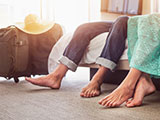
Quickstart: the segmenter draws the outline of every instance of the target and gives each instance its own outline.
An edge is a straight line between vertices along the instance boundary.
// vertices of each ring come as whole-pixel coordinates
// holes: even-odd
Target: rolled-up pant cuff
[[[59,60],[59,62],[67,66],[71,71],[75,72],[77,68],[78,64],[77,66],[75,63],[65,56],[62,56]]]
[[[96,64],[98,64],[107,68],[111,70],[112,71],[114,71],[116,67],[117,64],[112,61],[105,58],[99,57],[98,57],[96,61]]]

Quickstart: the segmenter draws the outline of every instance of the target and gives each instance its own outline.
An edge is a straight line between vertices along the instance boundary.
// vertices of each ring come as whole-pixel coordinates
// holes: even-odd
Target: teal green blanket
[[[141,71],[149,74],[155,77],[160,77],[160,14],[149,14],[151,15],[146,15],[133,17],[129,18],[128,25],[128,57],[130,65],[130,67],[135,68]]]

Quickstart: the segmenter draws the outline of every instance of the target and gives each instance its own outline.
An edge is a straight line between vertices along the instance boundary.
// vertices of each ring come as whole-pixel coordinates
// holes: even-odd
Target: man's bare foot
[[[59,89],[61,85],[61,82],[63,78],[68,70],[67,66],[63,65],[64,64],[59,64],[58,66],[53,73],[49,74],[48,75],[43,77],[37,78],[33,79],[35,78],[26,78],[24,79],[31,83],[35,85],[46,87],[49,87],[55,89]]]
[[[91,81],[87,86],[82,89],[80,96],[83,97],[88,97],[86,98],[92,97],[99,96],[101,92],[100,90],[100,86],[102,86],[97,82],[93,82]]]
[[[140,106],[142,103],[143,99],[145,96],[150,94],[154,92],[156,89],[151,79],[148,75],[144,74],[140,77],[140,79],[136,87],[136,88],[133,99],[128,101],[126,104],[127,107],[133,107]]]
[[[62,78],[57,75],[58,76],[54,75],[47,75],[47,76],[36,78],[30,78],[26,77],[25,80],[35,85],[46,87],[49,87],[53,89],[59,89],[60,87]]]
[[[99,101],[99,104],[103,105],[101,106],[110,107],[117,107],[119,106],[127,100],[132,97],[134,91],[135,90],[128,87],[121,85],[123,86],[120,86],[116,89],[110,94],[106,96],[106,97]]]
[[[91,81],[87,86],[83,88],[80,94],[81,97],[84,97],[88,98],[98,96],[102,93],[101,92],[100,88],[103,82],[104,76],[108,70],[108,68],[106,68],[102,66],[101,66],[94,76],[93,77]]]

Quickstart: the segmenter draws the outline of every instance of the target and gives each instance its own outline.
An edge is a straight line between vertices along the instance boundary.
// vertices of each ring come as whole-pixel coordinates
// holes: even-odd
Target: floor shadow
[[[105,107],[101,106],[100,109],[103,110],[110,109],[114,109],[123,108],[123,106],[114,107],[110,107],[109,109],[109,107]]]
[[[53,89],[45,87],[43,88],[31,88],[30,90],[26,90],[26,92],[31,93],[45,92],[48,92],[59,91],[59,89]]]
[[[160,92],[155,92],[155,93],[149,96],[147,96],[145,97],[145,101],[151,103],[156,103],[160,104]]]

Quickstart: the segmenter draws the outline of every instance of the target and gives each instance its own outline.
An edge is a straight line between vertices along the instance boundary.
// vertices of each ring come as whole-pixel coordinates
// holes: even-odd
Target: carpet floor
[[[118,86],[114,85],[108,84],[103,84],[102,89],[102,93],[99,97],[89,98],[81,98],[79,95],[82,88],[89,82],[88,78],[84,77],[84,74],[71,74],[70,76],[66,76],[63,81],[60,89],[56,90],[35,86],[23,80],[22,80],[17,84],[12,81],[1,80],[0,83],[0,120],[160,120],[160,92],[156,92],[149,96],[145,97],[142,107],[130,108],[126,108],[124,104],[117,108],[107,108],[103,107],[98,104],[98,100],[99,100],[108,94]]]

